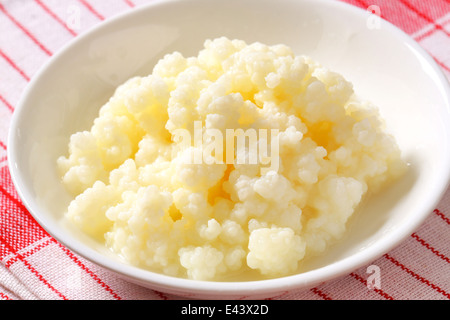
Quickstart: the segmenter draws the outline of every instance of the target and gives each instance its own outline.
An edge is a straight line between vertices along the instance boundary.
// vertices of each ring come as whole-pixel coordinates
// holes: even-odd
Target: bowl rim
[[[83,244],[66,237],[53,221],[46,221],[33,205],[28,197],[28,190],[21,173],[16,164],[16,158],[20,148],[16,145],[13,132],[17,130],[21,116],[26,111],[25,106],[29,93],[45,72],[47,67],[62,56],[79,42],[89,37],[93,37],[111,24],[127,19],[141,12],[162,6],[190,2],[194,3],[198,0],[157,0],[150,3],[144,4],[129,11],[123,12],[100,23],[68,42],[51,57],[43,65],[32,78],[23,92],[12,116],[8,136],[7,158],[12,181],[24,205],[32,216],[49,235],[72,251],[102,267],[121,275],[131,281],[146,285],[151,285],[181,292],[189,291],[195,294],[208,294],[214,292],[219,295],[230,294],[236,294],[243,295],[257,293],[272,293],[299,288],[309,288],[318,284],[347,274],[370,263],[397,246],[420,226],[439,202],[450,184],[450,166],[442,172],[441,179],[433,186],[435,190],[433,198],[421,209],[422,213],[416,215],[400,229],[362,251],[328,265],[302,273],[272,279],[245,281],[203,281],[180,278],[157,273],[127,264],[118,264],[116,260],[106,258],[94,250]],[[449,81],[442,70],[431,56],[410,36],[393,24],[381,18],[380,23],[385,28],[397,39],[408,44],[430,66],[445,90],[445,95],[447,102],[447,112],[450,116],[450,86]],[[370,13],[363,9],[341,1],[317,0],[301,0],[305,2],[323,5],[348,11],[355,15],[369,15]],[[450,164],[450,151],[444,156]],[[282,0],[287,3],[294,0]]]

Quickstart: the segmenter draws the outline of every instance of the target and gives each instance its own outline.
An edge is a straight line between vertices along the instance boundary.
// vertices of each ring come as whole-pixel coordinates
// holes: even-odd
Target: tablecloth
[[[23,205],[12,183],[7,164],[7,134],[12,115],[24,89],[40,67],[65,44],[107,19],[152,1],[145,0],[0,0],[0,300],[80,300],[84,299],[113,300],[172,300],[181,298],[172,295],[141,287],[124,280],[72,252],[54,239],[39,226]],[[397,247],[369,264],[341,277],[324,283],[311,289],[288,292],[273,299],[344,300],[407,300],[411,299],[430,300],[450,299],[450,191],[447,191],[439,203],[419,228]],[[405,31],[427,50],[442,68],[446,76],[450,78],[450,0],[344,0],[352,5],[375,12]],[[369,286],[368,278],[375,266],[380,274],[378,285]]]

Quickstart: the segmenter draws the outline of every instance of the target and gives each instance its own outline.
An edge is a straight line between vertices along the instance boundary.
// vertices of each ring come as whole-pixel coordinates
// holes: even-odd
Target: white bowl
[[[216,298],[233,299],[245,296],[252,298],[270,297],[289,290],[307,288],[348,273],[371,262],[397,245],[414,231],[434,208],[448,185],[450,174],[450,92],[447,80],[432,58],[416,43],[394,26],[365,11],[337,1],[261,0],[230,0],[222,1],[197,0],[155,2],[109,20],[74,41],[54,56],[32,80],[13,115],[8,146],[8,159],[13,180],[24,203],[36,220],[54,237],[70,249],[93,262],[111,270],[133,282],[169,293],[197,298]],[[180,279],[154,273],[122,263],[102,247],[65,223],[63,214],[70,200],[56,173],[55,159],[66,152],[69,137],[72,133],[89,128],[99,109],[117,86],[132,76],[150,74],[155,63],[165,54],[178,50],[186,56],[196,55],[206,39],[220,36],[242,39],[248,43],[259,41],[268,44],[284,43],[292,47],[297,54],[306,54],[350,80],[358,94],[378,105],[390,131],[396,138],[410,167],[406,176],[373,198],[350,220],[347,235],[325,254],[308,262],[301,274],[271,280],[242,282],[206,282]]]

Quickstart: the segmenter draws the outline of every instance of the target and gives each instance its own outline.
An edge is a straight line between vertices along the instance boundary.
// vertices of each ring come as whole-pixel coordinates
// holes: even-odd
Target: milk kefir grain
[[[118,88],[110,99],[101,109],[90,130],[72,134],[67,153],[56,161],[64,184],[74,197],[67,211],[67,218],[87,234],[99,240],[131,264],[168,275],[203,280],[219,280],[233,274],[257,273],[262,278],[282,276],[298,272],[301,261],[307,257],[319,254],[345,233],[347,221],[368,192],[375,192],[382,186],[403,173],[406,167],[395,141],[385,130],[376,107],[356,99],[351,82],[307,57],[295,55],[286,45],[267,45],[223,38],[206,41],[198,56],[186,58],[177,52],[167,55],[157,63],[151,75],[132,78]],[[237,143],[238,138],[244,136],[246,143]]]

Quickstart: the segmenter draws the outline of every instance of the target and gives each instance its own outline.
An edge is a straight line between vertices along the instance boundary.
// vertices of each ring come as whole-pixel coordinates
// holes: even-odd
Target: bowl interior
[[[383,21],[373,27],[368,24],[375,17],[363,11],[335,1],[270,1],[266,0],[240,1],[235,0],[221,1],[198,0],[194,1],[165,1],[137,9],[126,15],[112,19],[72,43],[53,58],[32,81],[14,115],[9,144],[9,160],[13,179],[26,206],[42,226],[65,245],[93,261],[124,274],[133,269],[133,278],[143,284],[159,287],[166,278],[118,263],[102,247],[65,223],[63,215],[71,198],[65,191],[56,172],[55,159],[66,152],[69,137],[72,133],[89,128],[99,109],[112,94],[116,86],[133,76],[150,74],[155,63],[167,53],[179,51],[186,56],[197,55],[205,39],[223,36],[245,40],[249,43],[256,41],[272,44],[282,43],[291,46],[297,54],[306,54],[343,75],[354,84],[356,94],[377,104],[389,130],[395,137],[411,167],[406,176],[365,203],[349,223],[348,233],[324,255],[310,260],[303,267],[304,273],[288,281],[298,286],[325,280],[375,259],[412,232],[433,208],[448,182],[450,145],[449,90],[445,79],[432,60],[411,40],[391,25]],[[233,290],[243,293],[248,286],[235,286]],[[266,290],[277,287],[269,281]],[[172,285],[184,285],[182,281]],[[200,286],[197,290],[207,290]]]

